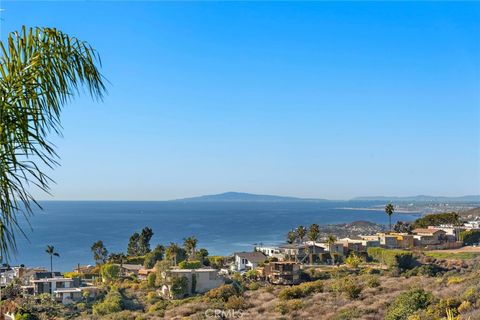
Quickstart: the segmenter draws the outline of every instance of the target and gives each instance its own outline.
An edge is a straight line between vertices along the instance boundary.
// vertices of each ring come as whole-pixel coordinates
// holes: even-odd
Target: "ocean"
[[[257,202],[196,202],[76,201],[50,201],[41,203],[43,210],[36,209],[34,214],[29,220],[31,227],[21,220],[27,239],[21,235],[17,236],[18,253],[7,262],[11,264],[24,264],[28,266],[49,266],[49,256],[45,253],[46,245],[53,245],[61,257],[54,257],[54,269],[61,271],[70,271],[78,264],[94,264],[90,248],[93,242],[102,239],[109,252],[125,252],[130,235],[146,226],[153,228],[154,235],[151,242],[152,249],[156,244],[167,245],[171,242],[183,243],[183,238],[194,235],[198,240],[198,248],[205,248],[213,255],[226,255],[243,250],[252,250],[255,244],[275,244],[283,242],[288,231],[299,225],[343,223],[363,220],[386,224],[388,219],[384,212],[371,210],[349,210],[340,208],[362,208],[376,203],[370,202]],[[393,214],[392,222],[399,220],[413,220],[419,216],[414,214]]]

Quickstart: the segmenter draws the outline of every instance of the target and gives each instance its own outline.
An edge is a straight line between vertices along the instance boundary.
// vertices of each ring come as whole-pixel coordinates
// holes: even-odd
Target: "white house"
[[[279,248],[275,246],[257,246],[259,247],[255,247],[255,250],[263,253],[267,256],[278,256],[280,253],[280,248]]]
[[[233,266],[231,267],[236,271],[243,271],[256,268],[258,264],[265,261],[267,257],[266,257],[264,253],[260,252],[236,252],[238,253],[234,253],[234,255],[235,261]]]

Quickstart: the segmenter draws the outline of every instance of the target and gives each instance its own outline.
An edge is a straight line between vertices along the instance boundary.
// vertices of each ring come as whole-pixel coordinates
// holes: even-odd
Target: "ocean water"
[[[152,227],[154,234],[151,243],[152,248],[158,243],[166,245],[170,242],[182,243],[183,238],[193,235],[199,240],[198,247],[206,248],[212,255],[225,255],[242,250],[252,250],[255,243],[273,244],[283,242],[288,231],[301,224],[307,226],[313,223],[321,224],[340,223],[364,220],[380,223],[388,223],[388,218],[383,212],[370,210],[348,210],[339,208],[345,207],[361,208],[375,203],[357,202],[324,202],[312,203],[308,202],[244,203],[198,202],[194,203],[170,202],[50,201],[41,203],[43,210],[36,209],[34,214],[29,220],[31,228],[23,221],[24,230],[28,238],[17,236],[18,253],[8,261],[13,264],[23,263],[28,266],[49,266],[49,257],[45,252],[46,245],[54,245],[61,257],[54,259],[54,269],[61,271],[70,271],[78,264],[94,264],[90,248],[92,243],[101,239],[110,252],[125,252],[130,235],[146,226]],[[391,220],[414,220],[418,215],[410,214],[395,214]]]

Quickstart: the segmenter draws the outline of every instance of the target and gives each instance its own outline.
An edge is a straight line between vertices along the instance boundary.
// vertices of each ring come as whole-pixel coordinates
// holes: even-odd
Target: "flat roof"
[[[197,272],[216,272],[219,270],[211,268],[209,269],[202,268],[204,269],[173,269],[169,270],[170,272],[187,273],[194,271]]]
[[[44,279],[32,280],[30,281],[35,283],[38,282],[70,282],[74,281],[73,279],[69,278],[42,278]]]
[[[80,292],[82,291],[81,288],[59,288],[55,290],[54,289],[54,293],[71,293]]]

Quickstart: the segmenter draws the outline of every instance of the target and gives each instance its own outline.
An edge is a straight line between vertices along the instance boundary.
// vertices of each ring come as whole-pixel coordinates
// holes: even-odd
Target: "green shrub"
[[[364,261],[363,257],[355,253],[351,253],[345,260],[345,263],[350,267],[354,268],[358,268],[359,265],[364,262]]]
[[[460,232],[459,237],[460,241],[464,241],[462,242],[466,245],[470,245],[478,243],[480,243],[480,231],[478,230],[470,230],[468,231],[464,231]]]
[[[440,299],[437,303],[433,304],[431,304],[427,312],[428,314],[432,316],[436,319],[442,319],[447,316],[446,311],[449,309],[453,316],[459,315],[457,309],[460,305],[461,303],[462,302],[454,298],[446,298],[444,299]]]
[[[206,297],[213,300],[221,300],[225,302],[227,302],[230,297],[233,296],[238,295],[239,293],[238,289],[232,284],[227,284],[211,290],[206,293]]]
[[[27,312],[20,311],[15,314],[15,319],[18,320],[38,320],[39,318],[35,315],[28,312]]]
[[[480,300],[480,287],[476,286],[471,286],[464,292],[463,296],[464,300],[474,303]]]
[[[303,307],[302,301],[298,299],[293,299],[295,300],[284,301],[286,302],[281,302],[276,306],[275,310],[283,315],[294,311],[299,310]]]
[[[157,302],[156,303],[149,307],[148,312],[152,313],[160,311],[163,311],[168,307],[169,303],[169,302],[165,300],[161,300]]]
[[[380,280],[378,276],[374,276],[370,275],[366,280],[366,282],[367,286],[371,288],[375,288],[380,286]]]
[[[171,292],[174,297],[184,297],[188,292],[188,279],[184,276],[180,276],[182,277],[173,277],[171,281]]]
[[[186,261],[186,260],[179,263],[178,266],[181,269],[197,269],[201,268],[202,265],[200,261]]]
[[[113,313],[121,311],[123,307],[122,297],[120,293],[117,288],[112,288],[107,294],[102,302],[97,303],[93,307],[93,315],[104,316]]]
[[[235,295],[229,297],[225,306],[226,308],[227,309],[242,310],[247,308],[249,306],[248,305],[244,298],[240,296],[235,296]]]
[[[285,288],[280,291],[279,296],[280,300],[286,300],[302,298],[307,296],[313,293],[322,292],[323,290],[323,284],[320,279],[316,281],[304,283],[294,286]]]
[[[156,274],[152,272],[153,273],[149,273],[147,277],[147,283],[149,287],[155,287],[156,283]]]
[[[363,288],[362,287],[360,284],[354,282],[353,280],[349,279],[347,281],[346,279],[344,286],[343,291],[346,296],[351,299],[355,299],[358,298]]]
[[[248,270],[245,274],[245,276],[247,279],[254,280],[256,279],[258,274],[256,270],[254,269],[250,269],[252,270]]]
[[[105,279],[107,281],[111,281],[117,279],[119,275],[120,271],[120,267],[118,265],[112,264],[104,264],[101,269],[101,274],[104,280]]]
[[[411,289],[410,291],[404,292],[397,297],[390,306],[388,310],[386,315],[385,320],[408,320],[408,317],[412,315],[416,311],[420,309],[426,309],[432,300],[432,294],[421,289]]]
[[[344,309],[339,312],[332,317],[331,320],[351,320],[358,319],[362,314],[360,310],[358,308],[354,307],[352,308]]]
[[[392,249],[386,249],[378,247],[372,247],[367,249],[368,255],[370,257],[374,260],[384,264],[391,268],[408,269],[414,267],[415,261],[414,257],[413,257],[412,253],[404,250]]]
[[[420,275],[425,276],[434,277],[441,273],[445,271],[445,269],[439,266],[435,265],[420,265],[422,266],[415,267],[403,273],[404,276],[407,277],[416,276]]]
[[[257,282],[253,282],[248,285],[248,289],[254,291],[259,289],[260,288],[260,284]]]

